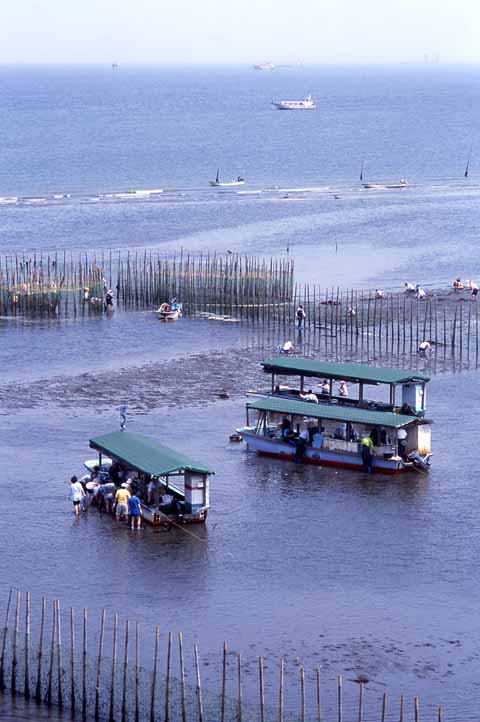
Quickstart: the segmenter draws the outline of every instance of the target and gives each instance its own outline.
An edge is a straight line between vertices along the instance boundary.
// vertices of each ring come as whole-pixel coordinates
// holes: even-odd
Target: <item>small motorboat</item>
[[[182,315],[182,310],[183,306],[181,303],[177,303],[175,299],[172,299],[169,303],[165,302],[160,305],[156,312],[159,320],[164,321],[175,321],[179,319]]]
[[[216,179],[214,180],[210,180],[209,182],[212,187],[233,187],[240,186],[245,184],[245,179],[240,176],[238,176],[236,180],[230,181],[221,181],[219,178],[219,170],[217,170]]]

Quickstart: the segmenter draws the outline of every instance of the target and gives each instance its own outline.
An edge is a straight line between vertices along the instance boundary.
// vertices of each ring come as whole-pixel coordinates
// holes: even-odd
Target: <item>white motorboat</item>
[[[210,180],[209,182],[212,187],[235,187],[240,186],[245,184],[245,179],[239,176],[238,176],[236,180],[230,181],[221,181],[219,178],[219,170],[217,170],[216,180]]]
[[[272,101],[272,105],[281,110],[292,110],[309,109],[313,109],[317,107],[310,93],[305,99],[301,100],[288,100]]]

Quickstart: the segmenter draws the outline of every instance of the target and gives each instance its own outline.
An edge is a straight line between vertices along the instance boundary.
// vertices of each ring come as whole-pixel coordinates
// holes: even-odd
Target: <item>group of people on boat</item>
[[[294,428],[291,421],[287,416],[283,416],[282,421],[278,424],[275,436],[286,443],[295,446],[295,460],[300,463],[308,447],[317,450],[322,449],[326,439],[358,443],[360,444],[362,460],[365,472],[372,473],[373,467],[373,460],[375,453],[375,447],[388,445],[392,445],[392,439],[385,429],[374,428],[368,433],[362,433],[355,429],[351,422],[338,423],[336,427],[328,432],[325,427],[312,419],[305,422],[304,428],[300,430],[300,423]],[[398,453],[402,458],[406,458],[405,446],[406,432],[402,434],[398,431]],[[400,445],[400,436],[402,441]]]
[[[99,511],[114,514],[118,523],[126,519],[131,529],[142,529],[142,503],[150,506],[168,516],[177,516],[181,511],[181,503],[175,499],[166,485],[156,478],[124,467],[119,462],[113,461],[107,472],[95,465],[91,473],[79,480],[75,475],[71,477],[69,495],[74,507],[74,511],[77,516],[83,511],[87,510],[91,505],[95,505]]]
[[[320,390],[320,396],[325,397],[330,396],[332,391],[333,396],[333,384],[331,390],[330,383],[326,378],[319,384]],[[345,380],[340,380],[338,388],[338,396],[342,398],[348,398],[349,393],[347,384]],[[310,388],[306,394],[299,393],[301,394],[299,396],[301,400],[314,402],[318,403],[318,398],[316,394]]]

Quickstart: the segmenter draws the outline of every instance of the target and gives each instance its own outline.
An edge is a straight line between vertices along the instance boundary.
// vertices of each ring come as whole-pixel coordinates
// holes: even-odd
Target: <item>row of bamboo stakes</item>
[[[247,309],[255,307],[260,298],[268,299],[271,304],[291,300],[293,284],[293,262],[289,259],[265,259],[237,254],[220,255],[207,253],[196,256],[182,251],[179,256],[167,257],[154,252],[132,253],[122,253],[39,254],[29,258],[20,255],[7,256],[0,260],[0,315],[74,315],[101,310],[106,291],[111,289],[116,297],[117,305],[127,308],[150,308],[176,297],[192,315],[199,311],[244,309],[247,317]]]
[[[71,607],[69,611],[69,645],[68,664],[64,667],[60,602],[55,599],[51,604],[51,618],[50,639],[47,639],[47,599],[42,597],[37,655],[32,655],[31,626],[31,599],[29,591],[24,594],[23,657],[23,676],[18,672],[22,654],[20,625],[22,594],[19,590],[10,590],[5,615],[0,655],[0,692],[23,696],[50,707],[55,705],[75,719],[115,722],[133,719],[137,722],[211,722],[227,722],[229,717],[236,722],[251,720],[259,722],[307,721],[306,675],[304,665],[299,666],[300,701],[297,711],[287,710],[285,702],[285,657],[280,657],[278,685],[278,706],[266,706],[264,658],[258,656],[258,705],[245,704],[242,659],[240,652],[229,652],[224,641],[222,658],[219,708],[212,714],[204,704],[205,691],[202,686],[200,658],[198,646],[193,647],[195,683],[191,690],[187,684],[183,635],[178,633],[179,699],[175,700],[172,694],[174,678],[172,673],[173,635],[168,633],[163,700],[158,698],[160,671],[160,626],[155,627],[153,659],[149,690],[141,682],[140,649],[140,624],[127,621],[121,635],[118,614],[114,614],[111,641],[111,657],[106,659],[106,609],[102,611],[96,654],[90,652],[87,608],[82,611],[80,666],[79,675],[76,666],[77,658],[75,612]],[[315,668],[315,708],[312,718],[317,722],[325,722],[320,667]],[[336,710],[329,710],[330,720],[344,721],[344,706],[343,677],[340,673],[337,677]],[[367,679],[359,677],[356,681],[359,688],[357,722],[364,722]],[[234,654],[236,697],[227,697],[228,656]],[[376,719],[386,722],[388,697],[385,691],[381,699],[381,711]],[[407,716],[404,696],[400,695],[399,722],[404,722]],[[414,722],[420,722],[419,697],[413,699]],[[434,718],[442,722],[443,710],[439,705]],[[133,642],[133,675],[129,654]]]
[[[104,312],[105,291],[112,288],[118,308],[153,310],[161,303],[174,297],[183,304],[185,315],[216,315],[254,323],[289,336],[297,324],[296,311],[301,303],[307,316],[301,330],[308,332],[327,353],[347,348],[372,347],[405,357],[415,355],[421,341],[429,340],[435,353],[452,349],[462,358],[479,360],[479,338],[478,305],[468,294],[431,290],[424,301],[399,291],[386,292],[380,299],[374,291],[320,287],[316,284],[300,284],[294,282],[294,265],[292,259],[250,257],[237,254],[201,254],[197,256],[184,252],[172,257],[146,251],[131,253],[40,254],[29,258],[17,255],[5,257],[0,262],[0,315],[63,316]]]

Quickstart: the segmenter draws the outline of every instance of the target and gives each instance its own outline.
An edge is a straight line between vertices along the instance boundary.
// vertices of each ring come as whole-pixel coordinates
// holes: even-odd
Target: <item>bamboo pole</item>
[[[237,653],[237,686],[238,704],[237,708],[238,712],[237,716],[238,722],[242,722],[242,688],[241,665],[241,657],[240,653]]]
[[[280,669],[279,692],[279,722],[283,722],[284,716],[284,659],[283,655],[280,659]]]
[[[55,602],[52,602],[52,622],[51,633],[50,656],[46,701],[48,706],[51,706],[52,696],[53,675],[54,665],[55,637],[56,615],[56,607]]]
[[[95,693],[95,707],[94,714],[95,720],[98,720],[100,715],[100,688],[101,674],[103,651],[105,627],[106,615],[106,611],[104,608],[102,611],[100,632],[96,674]]]
[[[123,673],[122,694],[121,717],[122,722],[126,722],[127,716],[127,690],[128,668],[128,653],[129,631],[129,621],[126,619],[125,630],[124,652]]]
[[[184,652],[183,649],[183,636],[181,631],[178,636],[179,640],[179,652],[180,674],[181,696],[181,700],[182,722],[187,722],[186,705],[185,682]]]
[[[258,662],[259,668],[259,691],[260,713],[260,722],[265,722],[265,706],[264,683],[263,659],[260,655]]]
[[[114,722],[115,716],[115,693],[116,671],[117,648],[118,630],[118,614],[115,612],[114,619],[112,653],[111,676],[110,696],[109,711],[109,722]]]
[[[226,683],[227,661],[227,645],[224,640],[223,647],[223,652],[222,675],[221,698],[221,722],[225,722],[225,705]]]
[[[2,646],[0,658],[0,689],[2,692],[5,688],[5,657],[7,641],[8,631],[8,623],[10,611],[12,596],[12,589],[10,589],[9,594],[6,610],[4,626],[3,631]]]
[[[305,722],[306,707],[305,690],[305,677],[304,668],[302,664],[300,667],[300,676],[301,698],[301,722]]]
[[[338,722],[343,722],[343,679],[341,673],[338,676],[338,686],[337,690],[338,702]]]
[[[11,690],[13,695],[15,695],[17,691],[17,680],[18,658],[18,647],[19,627],[19,623],[21,600],[21,593],[18,589],[16,596],[16,601],[14,621],[14,625],[12,649],[12,659],[11,682]]]
[[[156,625],[155,632],[155,643],[154,650],[153,669],[151,690],[150,703],[150,722],[155,722],[156,691],[157,681],[158,657],[159,644],[159,640],[160,630],[159,625]]]
[[[164,722],[169,722],[170,718],[170,688],[171,666],[172,639],[172,632],[169,632],[168,636],[167,655],[166,683],[165,688],[165,715]]]
[[[56,599],[56,623],[57,631],[56,635],[57,639],[57,697],[58,703],[60,710],[63,706],[63,694],[62,663],[61,631],[60,610],[60,601]]]
[[[198,649],[197,645],[194,645],[195,668],[196,672],[196,687],[198,710],[198,718],[199,722],[203,722],[203,703],[201,681],[200,675],[199,658]]]
[[[85,721],[87,717],[87,609],[83,607],[83,630],[82,653],[82,719]]]
[[[321,722],[322,715],[321,714],[321,693],[320,674],[320,670],[317,666],[316,671],[316,691],[317,713],[317,722]]]
[[[359,701],[358,718],[358,722],[363,722],[363,715],[364,693],[364,683],[360,681],[359,688]]]
[[[71,606],[70,611],[70,708],[72,719],[75,719],[76,713],[76,696],[75,673],[75,638],[74,615],[74,610]]]
[[[140,626],[137,621],[135,631],[135,722],[139,722],[140,716]]]
[[[46,598],[42,596],[41,616],[40,627],[39,642],[37,662],[37,674],[35,694],[35,699],[38,704],[41,700],[42,674],[43,648],[44,632],[46,613]]]
[[[387,709],[387,693],[385,692],[383,693],[382,704],[382,719],[381,717],[382,722],[385,722]]]
[[[26,591],[25,598],[25,645],[24,653],[25,657],[24,668],[24,695],[27,700],[30,698],[30,593]]]

